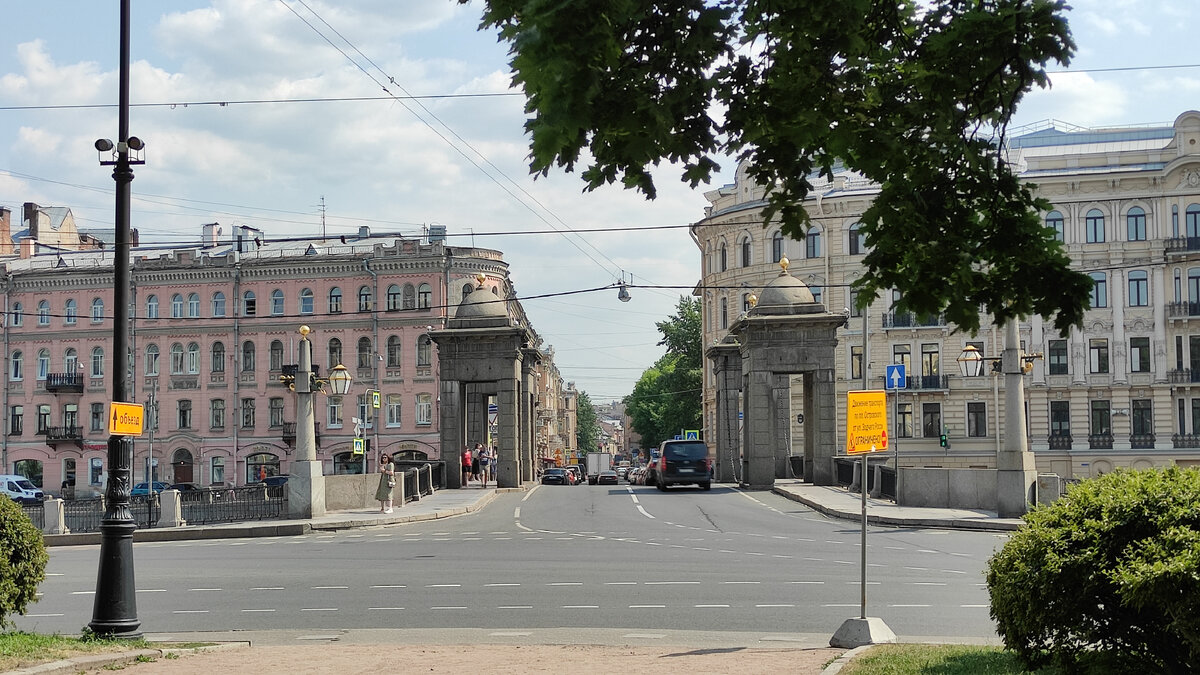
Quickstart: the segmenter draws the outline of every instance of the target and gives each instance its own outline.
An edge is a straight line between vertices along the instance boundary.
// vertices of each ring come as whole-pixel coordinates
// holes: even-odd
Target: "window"
[[[45,300],[39,301],[37,306],[38,318],[38,326],[47,326],[50,322],[50,311],[49,302]]]
[[[423,335],[418,338],[417,342],[416,367],[428,367],[431,365],[432,341],[427,335]]]
[[[275,340],[270,343],[269,350],[269,369],[272,371],[278,371],[282,370],[283,360],[283,341]]]
[[[94,402],[90,404],[90,431],[95,432],[100,432],[105,430],[106,416],[103,403]]]
[[[184,353],[182,345],[178,343],[174,343],[171,347],[170,354],[170,366],[172,375],[179,375],[183,373],[184,369]]]
[[[387,288],[386,303],[386,307],[387,311],[398,311],[402,308],[401,291],[399,286],[394,283]]]
[[[1090,433],[1093,435],[1111,435],[1111,405],[1109,400],[1094,400],[1090,402]]]
[[[211,308],[212,306],[212,317],[225,317],[226,313],[226,298],[223,292],[216,292],[212,297]]]
[[[328,406],[328,428],[340,428],[343,424],[343,404],[342,397],[338,396],[330,396]]]
[[[334,287],[329,292],[329,313],[340,313],[343,311],[342,306],[342,293],[340,288]]]
[[[188,344],[187,349],[187,353],[186,370],[188,374],[195,375],[199,373],[200,363],[200,348],[198,343],[193,342]]]
[[[927,438],[936,438],[940,436],[943,428],[941,423],[940,404],[936,403],[922,403],[922,414],[923,436]]]
[[[400,395],[396,394],[388,394],[386,402],[386,425],[389,427],[397,427],[401,426],[402,420],[402,400]]]
[[[728,313],[727,298],[720,298],[720,329],[728,329]]]
[[[778,263],[783,259],[784,243],[782,232],[776,232],[772,237],[772,263]]]
[[[98,457],[89,459],[89,483],[92,485],[97,486],[101,484],[103,479],[103,459]]]
[[[850,380],[859,380],[862,378],[863,356],[863,346],[850,346]]]
[[[279,289],[276,289],[271,292],[270,301],[270,311],[272,316],[282,316],[284,313],[284,296],[283,291]]]
[[[1187,237],[1196,237],[1200,236],[1200,205],[1194,204],[1190,204],[1185,211],[1185,233]]]
[[[40,382],[46,380],[49,372],[50,355],[48,349],[40,349],[37,355],[37,378]]]
[[[924,343],[920,346],[922,351],[921,358],[921,374],[925,377],[937,377],[940,373],[940,358],[939,345],[935,343]]]
[[[224,484],[224,457],[217,456],[210,458],[210,479],[212,484]]]
[[[1086,243],[1105,243],[1105,232],[1104,215],[1099,209],[1092,209],[1087,214],[1085,218],[1085,225]]]
[[[214,429],[224,429],[225,425],[225,401],[222,399],[212,399],[210,402],[210,426]]]
[[[904,364],[906,374],[910,374],[913,372],[911,366],[911,346],[907,344],[893,344],[893,355],[892,364]]]
[[[252,429],[255,425],[255,399],[251,398],[243,398],[241,401],[241,427],[245,429]]]
[[[1134,337],[1130,339],[1130,372],[1150,372],[1151,368],[1150,355],[1150,337]]]
[[[1090,300],[1092,309],[1100,308],[1104,308],[1108,306],[1106,280],[1106,274],[1102,272],[1095,272],[1090,274],[1093,281],[1093,287]]]
[[[897,437],[906,438],[911,438],[913,434],[913,403],[898,403],[896,406],[896,426],[895,433]]]
[[[94,347],[91,353],[91,376],[94,378],[100,378],[104,376],[104,352],[102,347]]]
[[[9,431],[10,435],[21,435],[23,432],[23,405],[15,405],[10,408],[9,425]]]
[[[64,372],[74,375],[79,373],[81,369],[81,365],[79,362],[77,353],[74,348],[68,348],[65,353],[64,360]]]
[[[810,227],[805,236],[805,244],[806,258],[819,258],[821,255],[821,233],[818,227]]]
[[[750,237],[743,239],[740,245],[740,263],[743,268],[750,266],[752,261],[752,249]]]
[[[1129,271],[1128,282],[1128,303],[1130,307],[1141,306],[1148,306],[1148,279],[1147,272],[1142,270]]]
[[[283,426],[284,422],[284,399],[279,397],[269,399],[269,424],[271,428],[279,428]]]
[[[147,297],[146,304],[146,319],[159,319],[159,301],[156,295],[151,294]]]
[[[91,321],[94,323],[99,323],[104,321],[104,303],[102,299],[97,298],[92,301],[91,308]]]
[[[741,295],[741,313],[744,315],[748,313],[752,308],[750,301],[750,293],[746,292]]]
[[[822,303],[823,289],[821,286],[810,286],[809,290],[813,294],[814,302],[818,303]]]
[[[68,299],[65,304],[65,316],[64,321],[66,325],[76,325],[78,313],[76,300],[72,299]]]
[[[1127,213],[1127,241],[1145,241],[1147,238],[1146,225],[1146,215],[1142,208],[1136,206],[1129,209]]]
[[[1065,242],[1065,230],[1063,214],[1056,210],[1047,214],[1044,225],[1054,231],[1054,239],[1059,242]]]
[[[12,304],[11,317],[11,322],[12,326],[17,327],[21,326],[23,322],[23,308],[21,303],[17,302]]]
[[[37,421],[36,434],[46,434],[50,426],[50,418],[51,412],[50,405],[46,404],[42,404],[37,406]]]
[[[1133,399],[1131,402],[1131,434],[1144,436],[1154,434],[1154,428],[1152,414],[1152,401],[1149,399]]]
[[[728,268],[728,257],[726,245],[722,242],[719,249],[719,267],[718,272],[725,272]]]
[[[363,312],[372,311],[371,302],[372,296],[370,287],[364,285],[359,288],[358,295],[358,311]]]
[[[79,426],[78,413],[78,405],[73,403],[64,405],[63,411],[63,426],[72,429]]]
[[[1048,370],[1050,375],[1063,375],[1068,374],[1068,358],[1067,341],[1063,339],[1049,341],[1048,358]]]
[[[473,292],[474,288],[469,282],[468,284],[464,285],[462,289],[462,301],[465,301],[470,295]]]
[[[417,394],[416,401],[416,424],[419,426],[428,426],[432,424],[433,397],[430,393]]]
[[[982,402],[968,402],[967,407],[967,437],[980,438],[987,436],[986,403]]]
[[[374,424],[373,417],[373,408],[369,405],[368,396],[365,394],[359,394],[357,397],[357,411],[356,416],[361,420],[364,427],[368,429],[373,428]]]
[[[866,254],[865,235],[861,231],[861,224],[856,223],[851,225],[848,231],[848,250],[850,255]]]
[[[1089,340],[1089,358],[1090,372],[1096,374],[1109,373],[1109,365],[1108,339],[1094,338]]]
[[[179,294],[174,294],[171,299],[171,318],[183,318],[183,297]]]
[[[851,317],[858,318],[862,316],[862,311],[858,306],[858,292],[852,289],[849,293],[848,303]]]
[[[225,373],[225,349],[222,342],[214,342],[211,349],[211,373]]]
[[[243,373],[250,372],[252,373],[255,369],[255,347],[253,341],[245,341],[242,346],[242,357],[241,370]]]
[[[314,313],[314,294],[312,290],[308,288],[304,288],[300,293],[299,300],[300,313],[303,315],[310,315]]]
[[[397,368],[401,367],[401,358],[402,354],[400,336],[393,335],[388,337],[386,345],[386,366],[389,368]]]
[[[190,429],[192,422],[192,406],[190,400],[179,400],[177,406],[177,420],[179,429]]]
[[[190,318],[198,318],[200,310],[200,302],[199,295],[195,293],[191,293],[188,297],[187,304],[187,316]]]
[[[1069,401],[1050,401],[1050,432],[1051,436],[1070,436],[1071,432],[1070,419]]]
[[[431,309],[432,292],[432,288],[429,284],[423,283],[418,286],[417,295],[417,307],[420,309]]]
[[[328,368],[331,369],[335,366],[343,363],[342,358],[342,348],[341,341],[337,338],[330,338],[328,345]]]
[[[357,347],[357,366],[361,369],[368,369],[372,368],[372,354],[373,350],[370,338],[363,337],[358,340]]]
[[[243,310],[242,315],[247,317],[256,315],[256,297],[253,291],[244,291],[242,300]]]

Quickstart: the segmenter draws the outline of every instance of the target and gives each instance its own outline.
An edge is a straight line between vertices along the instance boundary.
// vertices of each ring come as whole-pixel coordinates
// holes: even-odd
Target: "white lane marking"
[[[283,587],[254,587],[249,590],[254,591],[282,591],[286,589]]]
[[[492,539],[498,541],[501,540],[511,540],[512,538],[513,537],[504,536],[502,537],[495,537]]]
[[[490,583],[483,585],[486,587],[499,587],[516,586],[520,586],[520,583]]]
[[[460,609],[464,610],[468,608],[465,606],[434,606],[429,609],[434,610],[456,610]]]
[[[722,549],[718,552],[725,553],[736,553],[737,551],[726,549]]]
[[[760,581],[724,581],[723,584],[760,584]]]
[[[886,546],[883,548],[890,550],[897,550],[902,551],[907,549],[906,547]]]
[[[531,635],[531,632],[494,632],[489,634],[489,636],[506,637],[522,637]]]
[[[571,609],[578,608],[580,609],[585,608],[594,609],[598,608],[598,605],[563,605],[562,608],[573,608]]]
[[[408,588],[404,585],[372,585],[371,588],[375,589],[392,588]]]
[[[528,536],[523,539],[527,541],[530,540],[539,540],[543,539],[543,537],[537,536]]]
[[[141,593],[151,593],[166,592],[166,589],[136,589],[135,593],[136,592]]]
[[[462,540],[465,541],[478,541],[482,539],[481,537],[463,537]]]
[[[701,583],[700,581],[648,581],[643,583],[646,585],[697,585]]]
[[[500,606],[496,609],[530,609],[534,608],[530,605],[511,605],[507,606]]]
[[[550,582],[545,585],[552,586],[583,586],[582,582]]]
[[[910,567],[906,566],[902,568],[904,569],[918,571],[929,571],[928,568],[920,567]]]
[[[985,604],[964,604],[959,606],[962,608],[986,608],[989,606]]]
[[[633,494],[630,494],[631,498],[634,504],[639,504],[640,502],[637,496]]]
[[[755,607],[758,608],[790,608],[796,606],[793,604],[756,604]]]
[[[26,614],[23,616],[30,617],[61,617],[65,615],[61,613],[46,613],[44,614]]]
[[[400,611],[405,609],[402,607],[369,607],[368,610],[375,611]]]
[[[252,613],[259,612],[257,613],[265,612],[269,613],[270,612],[275,612],[275,609],[243,609],[239,611],[250,613]]]
[[[520,514],[521,508],[522,507],[518,506],[514,508],[514,519],[520,519]]]
[[[624,581],[622,582],[605,582],[604,586],[605,585],[637,585],[637,582]]]
[[[873,585],[879,585],[883,582],[875,581],[867,581],[866,583],[868,586]],[[860,581],[848,581],[844,583],[847,585],[860,585]]]
[[[944,573],[957,574],[965,574],[965,572],[964,571],[954,570],[939,570]]]
[[[430,534],[433,536],[445,536],[451,534],[450,532],[435,532]]]
[[[190,588],[188,592],[205,592],[224,591],[220,588]]]
[[[655,516],[652,515],[645,511],[645,510],[641,505],[637,505],[637,508],[642,514],[651,519],[655,519]]]
[[[509,533],[505,531],[504,531],[492,531],[487,534],[496,535],[504,535]]]
[[[777,558],[791,559],[793,556],[789,555],[773,554],[772,557]]]
[[[693,606],[696,608],[728,608],[731,606],[727,604],[697,604]]]
[[[306,612],[331,612],[338,611],[338,608],[301,608],[301,611]]]
[[[629,605],[629,608],[665,608],[665,605],[658,604],[660,605]]]
[[[626,639],[661,639],[665,637],[665,634],[637,633],[632,633],[621,636]]]
[[[851,565],[858,564],[850,561],[845,561],[835,560],[834,563],[837,564]]]
[[[63,573],[46,573],[46,576],[65,576],[65,574]]]
[[[313,590],[347,590],[349,586],[314,586],[310,588]]]
[[[918,552],[923,553],[928,553],[935,554],[939,553],[938,551],[925,549],[918,549],[917,553]]]
[[[424,586],[427,588],[444,588],[461,587],[461,584],[434,584]]]
[[[747,555],[762,556],[766,554],[759,552],[746,552]]]
[[[534,492],[542,486],[539,484],[532,489],[522,498],[522,502],[526,501],[532,496]]]

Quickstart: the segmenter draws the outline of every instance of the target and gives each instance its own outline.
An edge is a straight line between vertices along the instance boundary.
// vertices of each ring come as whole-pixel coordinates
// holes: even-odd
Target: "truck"
[[[587,469],[587,480],[589,485],[596,485],[600,472],[611,470],[612,460],[612,454],[603,452],[591,452],[586,455]]]

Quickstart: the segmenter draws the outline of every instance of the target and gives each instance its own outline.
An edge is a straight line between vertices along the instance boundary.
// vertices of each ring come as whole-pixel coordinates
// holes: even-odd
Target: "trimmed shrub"
[[[1191,673],[1200,659],[1200,469],[1169,468],[1164,470],[1118,471],[1080,483],[1051,505],[1035,508],[1024,517],[1025,524],[988,563],[987,584],[991,597],[991,615],[1006,646],[1017,654],[1030,669],[1051,663],[1069,672],[1144,672]]]
[[[12,621],[9,617],[14,614],[24,614],[28,605],[36,601],[37,586],[44,580],[48,558],[42,534],[25,514],[20,506],[6,496],[0,496],[0,627],[12,626]]]

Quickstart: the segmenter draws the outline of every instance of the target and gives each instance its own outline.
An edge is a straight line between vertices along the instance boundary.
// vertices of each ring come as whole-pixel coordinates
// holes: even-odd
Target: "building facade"
[[[1043,217],[1081,271],[1093,277],[1092,303],[1082,326],[1063,336],[1038,316],[1019,323],[1023,351],[1041,354],[1026,377],[1028,433],[1039,471],[1084,478],[1119,468],[1200,464],[1200,112],[1184,112],[1170,125],[1097,130],[1051,127],[1012,132],[1006,150],[1021,179],[1054,205]],[[858,278],[867,245],[856,224],[877,192],[877,186],[848,171],[827,179],[813,177],[814,189],[805,205],[813,224],[803,242],[783,237],[777,223],[762,224],[763,192],[740,167],[733,183],[705,194],[711,205],[691,230],[702,255],[702,280],[696,291],[702,301],[704,345],[717,344],[763,286],[778,275],[780,259],[789,258],[791,273],[810,287],[817,301],[834,313],[847,307],[849,317],[837,347],[838,434],[844,439],[846,391],[883,388],[886,365],[904,364],[907,387],[888,397],[893,443],[902,466],[993,467],[1004,436],[1003,381],[984,367],[964,375],[958,360],[966,347],[975,347],[987,360],[1001,355],[1004,333],[983,316],[978,335],[963,334],[939,317],[919,317],[892,311],[898,292],[874,299],[865,311],[859,311],[849,285]],[[706,431],[716,428],[715,378],[705,369],[704,420]],[[805,426],[791,423],[791,446],[799,449]],[[793,383],[792,408],[801,399]]]
[[[131,250],[130,390],[146,406],[147,432],[135,439],[134,479],[230,486],[254,482],[270,475],[288,473],[296,439],[296,398],[282,378],[296,367],[300,325],[310,325],[314,364],[322,377],[340,362],[354,378],[348,396],[317,396],[318,457],[327,474],[372,471],[381,451],[402,459],[439,459],[438,354],[427,333],[440,328],[481,276],[497,297],[516,298],[501,252],[489,249],[449,246],[443,237],[373,237],[365,230],[338,243],[300,240],[268,241],[261,231],[242,226],[223,238],[219,224],[205,225],[199,244]],[[3,334],[5,363],[3,462],[8,472],[24,474],[50,490],[73,485],[78,496],[101,492],[107,469],[107,411],[112,391],[113,251],[58,248],[40,254],[28,246],[2,262],[6,284]],[[520,302],[508,302],[512,320],[530,326]],[[366,454],[351,453],[356,432],[365,438]]]

